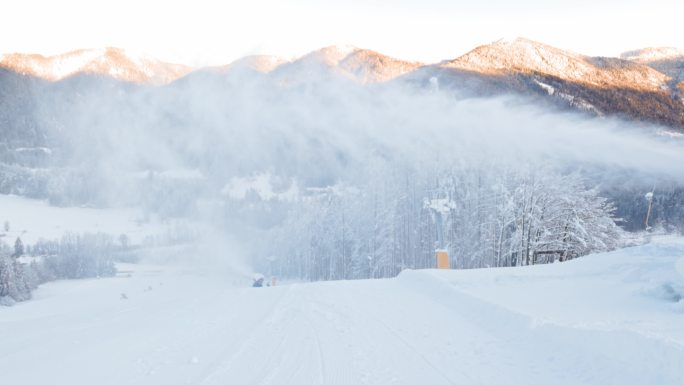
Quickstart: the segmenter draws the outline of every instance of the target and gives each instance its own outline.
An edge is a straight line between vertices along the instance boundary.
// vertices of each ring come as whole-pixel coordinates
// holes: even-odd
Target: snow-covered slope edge
[[[420,282],[419,287],[428,288],[428,295],[434,297],[440,296],[453,302],[487,303],[488,309],[481,312],[494,312],[501,316],[502,312],[512,312],[519,315],[515,322],[521,322],[535,327],[543,325],[573,329],[632,333],[684,347],[684,325],[677,326],[678,318],[684,314],[684,239],[671,236],[659,236],[649,244],[627,248],[607,253],[595,254],[563,263],[540,265],[519,269],[500,268],[459,271],[405,271],[397,279],[409,282]],[[670,333],[677,328],[677,334]]]

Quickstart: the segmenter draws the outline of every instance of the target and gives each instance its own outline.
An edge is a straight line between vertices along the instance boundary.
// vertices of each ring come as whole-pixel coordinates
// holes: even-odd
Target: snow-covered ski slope
[[[405,271],[397,279],[292,284],[265,288],[249,288],[249,279],[148,265],[122,266],[133,271],[115,278],[53,282],[38,289],[33,300],[0,310],[0,383],[16,385],[49,384],[144,384],[148,385],[253,384],[301,385],[308,384],[620,384],[684,384],[684,257],[684,238],[655,239],[651,244],[554,265],[463,271]]]

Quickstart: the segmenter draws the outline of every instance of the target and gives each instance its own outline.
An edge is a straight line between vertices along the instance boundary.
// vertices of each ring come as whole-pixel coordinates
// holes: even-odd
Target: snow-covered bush
[[[7,256],[0,256],[0,297],[8,297],[15,301],[23,301],[31,298],[32,282],[31,283],[32,276],[27,277],[25,268],[16,258]]]

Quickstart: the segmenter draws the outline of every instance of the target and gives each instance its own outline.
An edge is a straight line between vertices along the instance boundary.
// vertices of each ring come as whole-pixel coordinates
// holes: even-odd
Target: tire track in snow
[[[317,355],[318,369],[317,371],[319,379],[319,384],[325,384],[326,374],[324,354],[319,333],[314,323],[312,323],[309,317],[306,317],[305,320],[309,327],[312,333],[315,343],[316,348],[315,351]]]
[[[294,286],[287,286],[278,297],[273,306],[270,306],[265,314],[259,317],[259,321],[251,326],[245,337],[241,339],[237,349],[233,346],[229,346],[222,349],[218,356],[213,358],[211,364],[204,369],[201,374],[197,376],[193,382],[197,384],[204,384],[208,385],[217,383],[222,383],[222,379],[234,369],[236,363],[242,358],[248,355],[254,355],[254,346],[258,345],[259,335],[263,333],[264,327],[268,322],[272,320],[274,314],[277,314],[284,305],[286,299],[290,294]],[[242,366],[241,370],[246,369]],[[262,290],[270,290],[268,289],[259,289]]]
[[[394,340],[399,342],[408,352],[415,357],[445,381],[445,383],[453,385],[462,384],[464,379],[455,380],[445,373],[427,357],[415,346],[408,342],[402,335],[383,320],[380,314],[382,308],[379,306],[365,307],[363,314],[370,316],[374,324],[381,325],[383,330],[392,336]],[[358,302],[358,298],[367,297],[367,293],[362,293],[356,286],[352,289],[357,292],[354,296],[348,291],[343,291],[345,299],[351,303]],[[388,302],[378,300],[375,305],[382,304],[387,307]],[[476,383],[472,378],[464,378],[470,383]],[[394,283],[390,281],[381,283],[391,284]],[[349,285],[351,289],[353,286]]]
[[[312,361],[307,354],[311,347],[306,344],[307,338],[310,334],[311,328],[303,328],[308,318],[303,315],[303,288],[299,285],[292,285],[289,292],[288,296],[281,301],[281,311],[274,313],[268,323],[271,327],[266,339],[270,341],[277,340],[275,347],[269,348],[265,359],[262,364],[262,375],[257,376],[251,383],[262,385],[299,384],[303,381],[296,376],[304,372],[306,378],[306,373],[312,373],[311,369],[305,365]],[[320,359],[319,355],[314,350],[313,355]]]

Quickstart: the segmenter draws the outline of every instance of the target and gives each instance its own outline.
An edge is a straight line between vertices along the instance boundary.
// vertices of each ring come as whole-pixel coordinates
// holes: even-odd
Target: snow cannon
[[[253,277],[253,281],[254,281],[252,286],[255,287],[263,287],[265,277],[261,274],[255,274]]]

